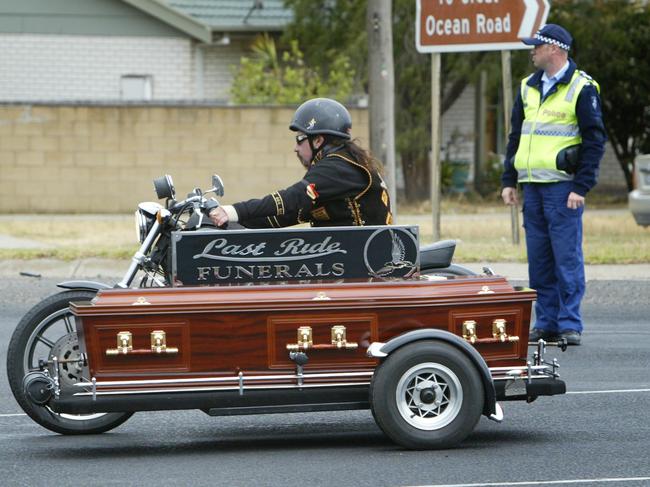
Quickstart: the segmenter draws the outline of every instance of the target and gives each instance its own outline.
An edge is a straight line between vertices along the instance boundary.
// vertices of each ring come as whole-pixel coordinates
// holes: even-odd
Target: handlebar
[[[190,197],[176,203],[169,208],[169,212],[176,213],[185,208],[189,204],[193,204],[198,202],[202,202],[204,200],[203,196],[197,195]]]

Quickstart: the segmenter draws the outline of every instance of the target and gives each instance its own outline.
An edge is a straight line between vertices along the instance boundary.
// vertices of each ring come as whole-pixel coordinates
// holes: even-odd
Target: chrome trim
[[[382,358],[387,356],[387,354],[383,352],[381,352],[381,348],[385,345],[385,343],[379,342],[374,342],[370,344],[371,345],[367,348],[366,355],[369,357],[378,358]]]
[[[489,367],[490,372],[504,372],[508,373],[516,371],[523,372],[528,370],[528,366],[520,366],[518,367]],[[548,367],[545,365],[536,365],[531,367],[532,370],[546,370]]]
[[[58,358],[55,356],[52,357],[53,370],[54,392],[56,398],[58,398],[60,394],[60,378],[59,373]]]
[[[559,376],[556,370],[560,365],[553,366],[553,364],[532,365],[529,361],[526,366],[514,367],[491,367],[489,368],[493,381],[497,381],[523,379],[529,382],[536,379],[551,378],[558,378]]]
[[[526,366],[512,367],[491,367],[489,368],[493,381],[505,381],[522,380],[530,384],[535,380],[552,378],[556,379],[560,377],[558,371],[559,365],[555,358],[552,363],[543,361],[543,352],[539,353],[536,352],[533,362],[527,361]]]
[[[108,387],[138,385],[164,385],[197,384],[215,382],[239,382],[243,383],[244,379],[248,381],[281,380],[295,380],[299,377],[295,374],[259,376],[244,376],[242,372],[241,376],[223,377],[192,378],[182,379],[159,379],[143,380],[121,381],[108,381],[96,382],[96,387]],[[331,373],[303,374],[303,378],[306,380],[317,378],[334,378],[371,376],[375,373],[371,371],[367,372],[353,372]],[[77,387],[91,387],[93,383],[85,382],[72,384]]]
[[[296,365],[296,369],[297,385],[301,388],[304,383],[304,375],[303,371],[304,369],[302,365]]]
[[[531,376],[530,377],[525,375],[520,376],[516,377],[508,377],[504,376],[492,377],[492,381],[504,381],[521,380],[532,381],[538,379],[544,379],[558,377],[550,374],[539,374]]]
[[[491,414],[488,418],[498,423],[502,422],[504,417],[504,415],[503,410],[498,402],[496,402],[495,405],[495,413]]]
[[[187,388],[165,389],[135,390],[110,391],[98,392],[95,394],[98,396],[125,395],[163,393],[202,392],[219,391],[236,391],[240,390],[238,385],[233,387],[207,387]],[[300,386],[291,384],[283,385],[268,385],[246,386],[248,390],[292,389],[330,387],[367,386],[371,382],[357,382],[353,383],[335,383],[313,384],[304,385]],[[72,395],[75,397],[80,397],[92,395],[92,392],[79,392]]]

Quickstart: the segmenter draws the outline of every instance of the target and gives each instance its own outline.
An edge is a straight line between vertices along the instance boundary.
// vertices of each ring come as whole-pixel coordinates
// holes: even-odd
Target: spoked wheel
[[[39,370],[39,360],[48,361],[55,355],[60,362],[78,358],[80,353],[74,317],[69,309],[70,302],[91,300],[96,294],[91,291],[66,291],[49,297],[38,304],[25,315],[16,328],[10,342],[7,355],[7,371],[11,389],[17,401],[22,408],[32,419],[46,428],[62,434],[92,434],[104,432],[117,427],[130,417],[133,413],[105,413],[85,415],[58,414],[45,405],[41,406],[26,398],[23,389],[23,378],[27,373]],[[82,367],[74,362],[60,363],[59,370],[60,384],[63,389],[82,380]],[[50,364],[49,370],[51,376],[54,372]]]
[[[437,341],[421,341],[406,346],[394,352],[376,369],[370,389],[370,398],[374,416],[381,429],[395,442],[407,448],[416,449],[435,449],[452,447],[468,436],[474,428],[483,410],[484,394],[482,382],[476,368],[465,354],[451,345]]]

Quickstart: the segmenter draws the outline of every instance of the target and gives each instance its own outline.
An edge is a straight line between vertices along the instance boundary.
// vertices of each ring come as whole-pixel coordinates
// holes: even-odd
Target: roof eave
[[[231,33],[235,32],[240,33],[248,33],[271,32],[283,32],[284,29],[285,28],[277,25],[247,25],[218,26],[211,27],[213,32],[226,32]]]
[[[191,17],[180,12],[157,0],[121,0],[124,2],[181,31],[198,40],[208,44],[212,42],[212,31],[211,27]]]

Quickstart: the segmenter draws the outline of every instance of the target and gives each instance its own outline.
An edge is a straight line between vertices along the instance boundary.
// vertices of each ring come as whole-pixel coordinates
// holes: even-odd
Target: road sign
[[[420,53],[523,49],[529,47],[520,42],[522,38],[531,37],[546,21],[550,9],[548,0],[417,0],[416,27],[416,47]]]

